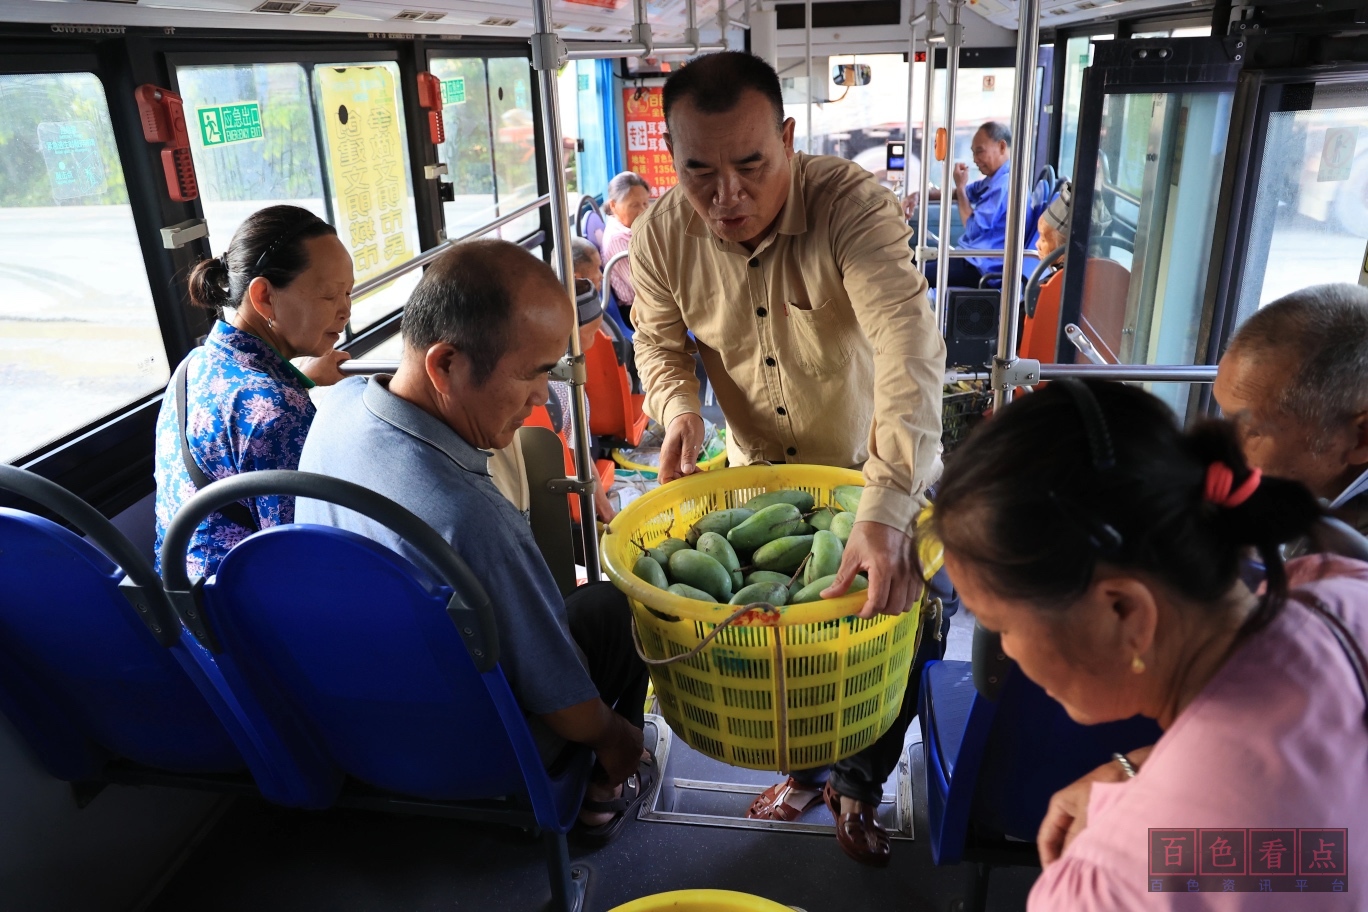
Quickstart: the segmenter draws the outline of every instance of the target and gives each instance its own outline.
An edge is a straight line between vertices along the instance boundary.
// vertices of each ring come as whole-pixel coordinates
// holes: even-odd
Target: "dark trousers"
[[[869,805],[878,805],[882,799],[884,784],[896,768],[902,755],[906,732],[917,711],[922,672],[929,661],[943,659],[945,652],[945,640],[950,627],[950,617],[944,615],[939,626],[940,639],[936,638],[932,620],[927,620],[909,675],[901,709],[889,730],[873,744],[853,756],[838,762],[830,769],[829,778],[833,788],[838,794]],[[793,775],[798,782],[809,787],[817,787],[828,775],[824,769],[796,771]]]
[[[965,258],[950,258],[948,262],[948,287],[957,287],[978,288],[983,274]],[[939,261],[931,260],[925,264],[921,270],[931,289],[936,289]]]
[[[571,634],[584,656],[588,672],[602,699],[620,715],[637,728],[644,727],[644,704],[649,678],[646,666],[637,655],[632,639],[630,609],[625,595],[608,582],[596,582],[577,587],[565,600]]]

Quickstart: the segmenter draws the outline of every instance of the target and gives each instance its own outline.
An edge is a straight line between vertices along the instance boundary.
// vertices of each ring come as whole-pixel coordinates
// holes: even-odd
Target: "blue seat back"
[[[56,523],[23,511],[0,508],[0,705],[51,774],[70,781],[95,777],[105,761],[118,756],[148,766],[181,773],[231,772],[243,768],[241,756],[191,676],[199,673],[191,652],[200,648],[175,624],[163,646],[119,589],[125,573],[92,544]]]
[[[607,275],[603,280],[608,291],[605,310],[611,320],[617,327],[623,337],[630,343],[634,340],[634,330],[622,313],[615,294],[612,290]]]
[[[595,209],[584,209],[582,213],[582,217],[580,221],[580,235],[587,239],[602,253],[602,242],[604,231],[606,226],[603,217]]]
[[[452,591],[396,553],[349,531],[315,525],[291,525],[264,530],[234,547],[204,590],[206,618],[220,646],[219,659],[227,685],[236,693],[251,692],[255,727],[276,731],[304,769],[317,769],[320,761],[337,776],[348,775],[380,789],[431,800],[452,801],[526,794],[541,826],[563,832],[573,823],[582,792],[587,763],[580,763],[571,775],[553,783],[546,773],[525,718],[498,666],[483,674],[477,670],[447,609]]]

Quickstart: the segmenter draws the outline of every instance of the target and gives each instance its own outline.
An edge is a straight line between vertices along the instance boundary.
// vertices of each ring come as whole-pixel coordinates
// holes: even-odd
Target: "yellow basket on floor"
[[[614,908],[611,912],[682,912],[791,912],[792,908],[752,895],[720,890],[685,890],[664,893],[642,898]]]
[[[644,654],[655,661],[683,656],[716,634],[697,654],[668,665],[649,665],[661,711],[675,733],[696,750],[735,766],[784,772],[827,765],[861,751],[888,730],[899,712],[919,636],[921,603],[898,617],[853,618],[865,602],[865,591],[832,600],[753,611],[715,631],[737,608],[686,599],[650,586],[631,573],[637,558],[669,536],[682,537],[699,518],[714,510],[738,506],[765,491],[796,488],[812,493],[818,506],[828,505],[835,486],[864,483],[859,472],[822,466],[785,465],[740,467],[690,476],[642,495],[616,516],[602,542],[603,564],[612,582],[628,596]],[[923,537],[920,555],[924,573],[931,575],[942,563],[939,545]]]

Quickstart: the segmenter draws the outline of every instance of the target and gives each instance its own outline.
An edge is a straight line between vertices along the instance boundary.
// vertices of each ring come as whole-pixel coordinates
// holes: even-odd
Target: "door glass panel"
[[[1153,364],[1194,364],[1233,93],[1225,91],[1160,94],[1143,93],[1106,96],[1095,194],[1100,201],[1091,220],[1080,326],[1103,360],[1112,363]],[[1155,388],[1181,416],[1186,406],[1179,385]]]
[[[527,60],[519,57],[489,59],[488,64],[489,89],[495,152],[494,166],[499,214],[503,215],[535,200],[538,196],[535,118],[532,105],[532,74]],[[521,238],[538,230],[540,223],[539,213],[534,211],[519,218],[503,228],[499,234],[511,240]]]
[[[1357,283],[1368,249],[1368,125],[1368,85],[1286,86],[1282,96],[1300,110],[1275,111],[1269,115],[1255,200],[1237,319],[1241,321],[1265,304],[1307,285],[1335,282]]]
[[[313,69],[313,86],[320,117],[331,204],[338,235],[351,252],[358,284],[411,260],[420,251],[397,64],[392,63],[322,64]],[[375,292],[354,300],[351,327],[358,331],[403,306],[422,274],[414,270]]]
[[[1093,54],[1092,37],[1081,36],[1067,39],[1064,58],[1064,82],[1061,109],[1061,132],[1059,176],[1072,178],[1077,144],[1077,133],[1081,108],[1083,75],[1086,68],[1091,65]]]
[[[91,73],[0,76],[0,300],[0,461],[10,462],[163,388],[170,374],[101,82]]]
[[[297,63],[230,66],[197,66],[177,68],[177,82],[184,102],[201,202],[210,231],[209,242],[215,255],[225,252],[236,229],[256,210],[279,204],[297,205],[329,220],[331,214],[324,200],[316,122],[305,69]],[[245,106],[255,105],[260,130],[224,128],[224,107],[228,107],[228,118],[240,119]],[[246,115],[249,125],[253,114],[248,106]]]
[[[606,190],[607,184],[613,175],[608,172],[605,138],[604,109],[599,80],[600,70],[611,65],[609,61],[581,60],[574,63],[572,68],[576,75],[576,99],[579,130],[578,136],[583,140],[583,151],[576,151],[579,192],[593,196],[601,196]]]
[[[484,58],[443,58],[432,60],[430,70],[443,84],[443,114],[447,140],[439,147],[439,160],[448,166],[448,180],[453,184],[454,200],[443,204],[447,238],[457,238],[497,218],[493,163],[490,114]]]

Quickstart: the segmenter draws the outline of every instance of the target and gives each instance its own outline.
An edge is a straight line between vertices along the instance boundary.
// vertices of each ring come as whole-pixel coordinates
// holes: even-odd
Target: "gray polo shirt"
[[[441,420],[389,392],[387,375],[370,378],[350,378],[337,384],[322,403],[303,448],[299,469],[349,480],[382,494],[416,514],[453,545],[489,593],[496,613],[500,650],[500,664],[521,707],[530,714],[546,714],[599,697],[570,636],[564,602],[523,516],[498,492],[488,473],[488,453],[470,445]],[[385,527],[354,512],[327,503],[300,498],[296,507],[296,521],[345,528],[389,547],[422,567],[425,563],[416,551]]]

